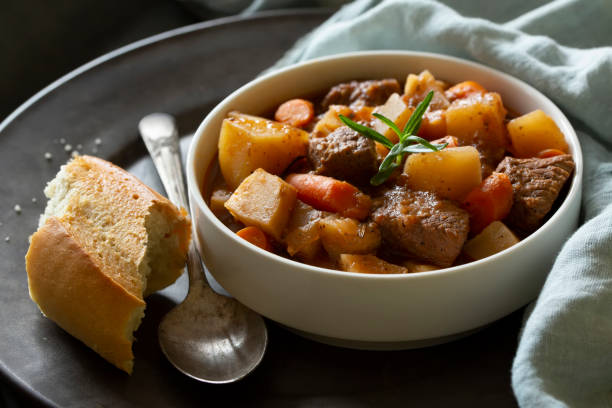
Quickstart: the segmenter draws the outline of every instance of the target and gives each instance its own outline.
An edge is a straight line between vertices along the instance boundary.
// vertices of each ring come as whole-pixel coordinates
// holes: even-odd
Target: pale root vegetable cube
[[[513,151],[516,157],[525,158],[536,157],[538,153],[546,149],[557,149],[567,153],[569,148],[563,134],[553,120],[541,110],[536,110],[512,120],[507,124],[507,129],[510,136]]]
[[[369,122],[373,119],[371,115],[373,108],[366,106],[352,109],[354,108],[342,105],[331,105],[315,126],[312,132],[312,137],[324,137],[326,136],[338,128],[345,125],[340,119],[339,116],[341,114],[357,122]]]
[[[232,189],[236,188],[243,180],[257,168],[261,168],[272,174],[281,174],[298,156],[306,156],[309,136],[307,132],[289,125],[254,116],[233,112],[223,122],[218,144],[220,169],[225,180]]]
[[[462,251],[472,259],[477,260],[485,258],[506,249],[519,242],[519,240],[512,231],[508,228],[500,221],[495,221],[490,224],[481,232],[473,238],[466,242]]]
[[[408,101],[412,100],[413,103],[422,101],[429,91],[433,91],[436,93],[443,93],[447,86],[444,82],[436,79],[428,70],[424,70],[419,75],[409,74],[406,79],[404,90],[404,99]],[[435,109],[439,109],[436,102],[432,101],[432,107]]]
[[[483,94],[473,94],[465,98],[455,100],[448,108],[445,113],[446,127],[447,134],[456,137],[460,140],[462,145],[471,145],[475,143],[480,143],[479,139],[486,138],[486,143],[502,147],[507,145],[506,131],[504,121],[507,112],[503,105],[500,95],[496,93],[490,92]]]
[[[336,216],[329,216],[324,218],[320,221],[321,229],[320,234],[322,243],[324,248],[331,257],[335,259],[341,254],[362,254],[373,253],[380,246],[381,236],[378,226],[374,223],[359,223],[356,219]]]
[[[339,266],[343,271],[360,273],[381,274],[402,274],[410,272],[405,268],[385,261],[373,255],[341,254],[339,258]]]
[[[279,241],[283,231],[288,221],[296,201],[297,192],[295,188],[280,178],[261,169],[257,169],[242,182],[226,202],[224,207],[239,221],[248,226],[256,226]]]
[[[210,200],[210,208],[213,213],[217,214],[225,212],[226,210],[224,206],[226,201],[229,199],[233,192],[228,189],[222,188],[217,188],[212,192]]]
[[[474,188],[479,186],[481,182],[481,165],[478,150],[471,146],[461,146],[463,147],[447,148],[437,152],[412,154],[407,158],[404,168],[404,172],[408,177],[408,187],[414,190],[433,191],[441,197],[460,201]]]
[[[400,96],[399,94],[393,93],[383,105],[375,109],[373,113],[379,113],[386,117],[396,124],[401,131],[410,117],[414,109],[409,107]],[[386,137],[394,143],[398,143],[398,135],[388,126],[383,122],[377,119],[374,122],[374,130],[375,130]]]
[[[283,240],[289,254],[303,260],[313,260],[319,252],[321,248],[320,229],[319,222],[322,216],[322,212],[306,204],[299,200],[297,200],[287,225]]]
[[[428,140],[433,140],[442,138],[447,135],[445,114],[445,110],[434,110],[432,111],[428,110],[423,117],[421,125],[418,132],[418,135]]]
[[[410,260],[406,261],[402,262],[402,266],[406,268],[408,273],[427,272],[437,270],[441,268],[434,265],[422,263]]]

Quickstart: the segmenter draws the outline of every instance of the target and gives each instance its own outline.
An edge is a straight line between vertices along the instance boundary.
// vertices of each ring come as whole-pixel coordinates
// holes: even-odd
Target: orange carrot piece
[[[554,157],[554,156],[566,154],[567,153],[563,151],[558,149],[552,148],[548,149],[545,149],[539,152],[537,155],[538,158],[545,158]]]
[[[482,182],[480,186],[472,190],[466,197],[463,203],[463,207],[470,213],[470,233],[477,234],[493,221],[501,220],[507,216],[512,206],[513,198],[513,191],[511,182],[506,174],[494,172]]]
[[[310,174],[290,174],[285,180],[297,189],[297,198],[319,210],[337,213],[343,216],[363,220],[368,216],[371,205],[371,198],[349,183],[325,176]]]
[[[477,93],[487,93],[486,89],[476,82],[474,81],[465,81],[457,84],[451,87],[445,91],[445,95],[447,99],[452,102],[453,100],[460,99],[464,98],[472,94]]]
[[[278,107],[274,116],[276,121],[289,124],[296,127],[302,127],[308,124],[314,117],[314,108],[312,102],[302,99],[292,99],[285,102]]]
[[[453,136],[445,136],[445,137],[431,141],[431,143],[436,144],[441,144],[448,143],[447,148],[453,147],[457,147],[459,146],[457,137]]]
[[[255,245],[265,250],[270,251],[271,247],[269,240],[265,234],[260,228],[253,226],[248,226],[236,232],[238,236]]]

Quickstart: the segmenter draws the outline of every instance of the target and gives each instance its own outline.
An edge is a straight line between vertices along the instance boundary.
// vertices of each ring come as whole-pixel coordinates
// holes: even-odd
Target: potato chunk
[[[322,242],[324,248],[332,258],[336,258],[341,254],[361,254],[374,253],[379,246],[381,241],[381,236],[380,231],[375,223],[359,223],[356,219],[334,216],[329,216],[320,220],[321,229],[320,234]]]
[[[485,138],[487,143],[503,147],[507,144],[504,122],[506,114],[506,110],[503,105],[500,95],[496,93],[490,92],[483,94],[473,94],[465,98],[456,100],[450,105],[445,114],[446,124],[446,130],[449,135],[455,136],[461,141],[463,145],[471,145],[481,142],[479,139]]]
[[[360,273],[383,274],[399,274],[408,273],[408,269],[385,261],[373,255],[341,254],[339,258],[339,266],[343,271]]]
[[[322,212],[299,200],[298,199],[292,212],[285,231],[284,239],[289,255],[305,260],[313,260],[321,248],[320,229],[319,222],[322,216]]]
[[[384,104],[374,110],[375,113],[381,114],[389,119],[397,125],[399,129],[403,129],[406,123],[410,117],[414,109],[409,107],[397,93],[393,93]],[[375,130],[386,137],[394,143],[398,143],[398,136],[392,129],[380,120],[376,119],[374,123],[374,130]]]
[[[257,168],[261,168],[272,174],[281,174],[295,158],[307,155],[308,133],[302,130],[289,125],[254,116],[233,112],[223,122],[218,144],[220,169],[225,180],[232,189],[236,188],[247,176]]]
[[[440,269],[440,267],[433,265],[415,261],[411,260],[407,260],[402,262],[402,266],[406,268],[408,273],[427,272],[436,270]]]
[[[521,158],[537,157],[538,153],[546,149],[557,149],[567,153],[569,149],[563,134],[553,120],[541,110],[536,110],[514,119],[509,122],[507,126],[515,156]]]
[[[481,165],[478,150],[471,146],[447,148],[437,152],[413,154],[408,157],[405,164],[404,172],[408,177],[408,187],[414,190],[427,191],[433,191],[441,197],[456,200],[461,200],[474,188],[479,186],[481,182]]]
[[[365,106],[357,108],[341,105],[331,105],[315,126],[312,132],[312,137],[325,137],[338,128],[345,125],[340,119],[339,116],[341,114],[357,122],[369,122],[373,119],[371,115],[373,108],[371,107]]]
[[[269,173],[262,169],[257,169],[241,183],[224,205],[236,219],[248,226],[256,226],[279,241],[286,225],[295,204],[297,192],[295,188],[280,178]]]
[[[485,258],[510,247],[519,242],[519,240],[512,231],[505,226],[501,221],[494,221],[485,228],[482,232],[471,239],[464,244],[463,252],[473,259],[477,260]]]

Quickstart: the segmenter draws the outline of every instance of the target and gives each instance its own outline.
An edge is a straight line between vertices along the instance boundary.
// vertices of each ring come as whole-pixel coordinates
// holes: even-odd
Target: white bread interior
[[[30,295],[44,314],[68,332],[82,341],[120,369],[131,374],[133,367],[133,334],[144,315],[145,303],[143,297],[172,283],[182,274],[190,237],[190,223],[184,209],[179,210],[166,199],[147,187],[132,175],[104,160],[88,156],[78,156],[63,166],[58,174],[46,187],[45,194],[49,199],[37,231],[32,237],[26,259]]]

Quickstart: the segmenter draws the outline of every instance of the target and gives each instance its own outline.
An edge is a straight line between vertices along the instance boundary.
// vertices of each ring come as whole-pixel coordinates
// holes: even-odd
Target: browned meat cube
[[[323,100],[321,104],[324,109],[331,105],[356,105],[375,106],[384,104],[390,95],[394,93],[401,93],[399,82],[395,79],[384,79],[380,80],[354,81],[337,85],[331,88]]]
[[[359,182],[366,182],[377,170],[377,158],[375,142],[363,136],[346,126],[342,126],[325,137],[315,137],[309,139],[308,155],[311,163],[315,169],[316,173],[344,180]]]
[[[545,215],[549,212],[561,189],[572,173],[575,166],[571,155],[566,154],[543,159],[535,158],[528,158],[524,159],[507,157],[498,165],[496,171],[506,173],[512,182],[513,190],[513,205],[511,211],[506,220],[509,225],[525,232],[531,232],[539,227]]]
[[[372,218],[380,227],[383,239],[387,247],[400,255],[409,256],[443,267],[451,266],[454,260],[459,254],[468,235],[469,227],[469,217],[468,213],[449,200],[440,199],[435,193],[420,191],[413,191],[401,186],[397,186],[384,193],[381,206],[374,211]]]

